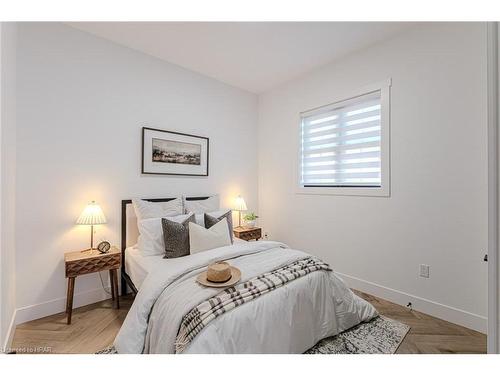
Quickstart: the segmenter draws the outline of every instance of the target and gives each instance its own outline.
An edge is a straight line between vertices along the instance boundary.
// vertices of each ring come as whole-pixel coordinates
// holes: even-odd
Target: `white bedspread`
[[[199,333],[183,353],[302,353],[323,338],[339,333],[363,321],[370,320],[378,314],[370,304],[354,295],[333,272],[317,271],[307,275],[218,317]],[[310,255],[298,250],[289,249],[277,242],[260,241],[235,244],[168,261],[148,274],[114,342],[118,353],[174,353],[174,343],[182,317],[199,303],[218,293],[219,289],[204,287],[195,282],[195,278],[209,263],[219,260],[225,260],[242,271],[242,282]]]

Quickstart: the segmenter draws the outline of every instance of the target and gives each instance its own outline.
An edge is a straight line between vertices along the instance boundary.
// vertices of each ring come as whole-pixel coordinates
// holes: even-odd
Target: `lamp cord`
[[[105,287],[104,284],[102,277],[101,272],[98,272],[101,283],[102,289],[103,289],[105,293],[111,296],[112,295],[111,291],[108,292]]]

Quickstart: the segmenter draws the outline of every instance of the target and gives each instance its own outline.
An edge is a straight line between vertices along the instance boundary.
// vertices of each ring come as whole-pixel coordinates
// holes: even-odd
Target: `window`
[[[326,194],[379,195],[388,195],[388,138],[388,96],[388,86],[387,89],[381,88],[332,104],[302,113],[300,131],[299,189],[303,192]]]

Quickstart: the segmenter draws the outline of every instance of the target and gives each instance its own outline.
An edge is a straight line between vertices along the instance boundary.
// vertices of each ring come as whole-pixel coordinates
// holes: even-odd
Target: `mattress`
[[[126,249],[125,254],[125,268],[126,272],[130,277],[136,288],[139,289],[149,272],[155,267],[162,261],[168,261],[163,259],[163,255],[149,256],[142,256],[137,246],[136,245]]]
[[[152,256],[143,256],[140,252],[138,246],[134,245],[135,246],[128,247],[125,252],[125,268],[126,272],[130,277],[135,287],[139,290],[146,277],[154,268],[159,266],[163,262],[168,261],[168,259],[163,259],[163,254]],[[234,237],[234,243],[246,242]]]

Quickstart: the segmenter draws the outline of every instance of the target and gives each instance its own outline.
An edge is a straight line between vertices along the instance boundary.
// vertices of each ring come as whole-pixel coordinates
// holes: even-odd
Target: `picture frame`
[[[142,153],[141,174],[168,175],[201,176],[209,176],[209,138],[206,137],[154,128],[142,127]]]

